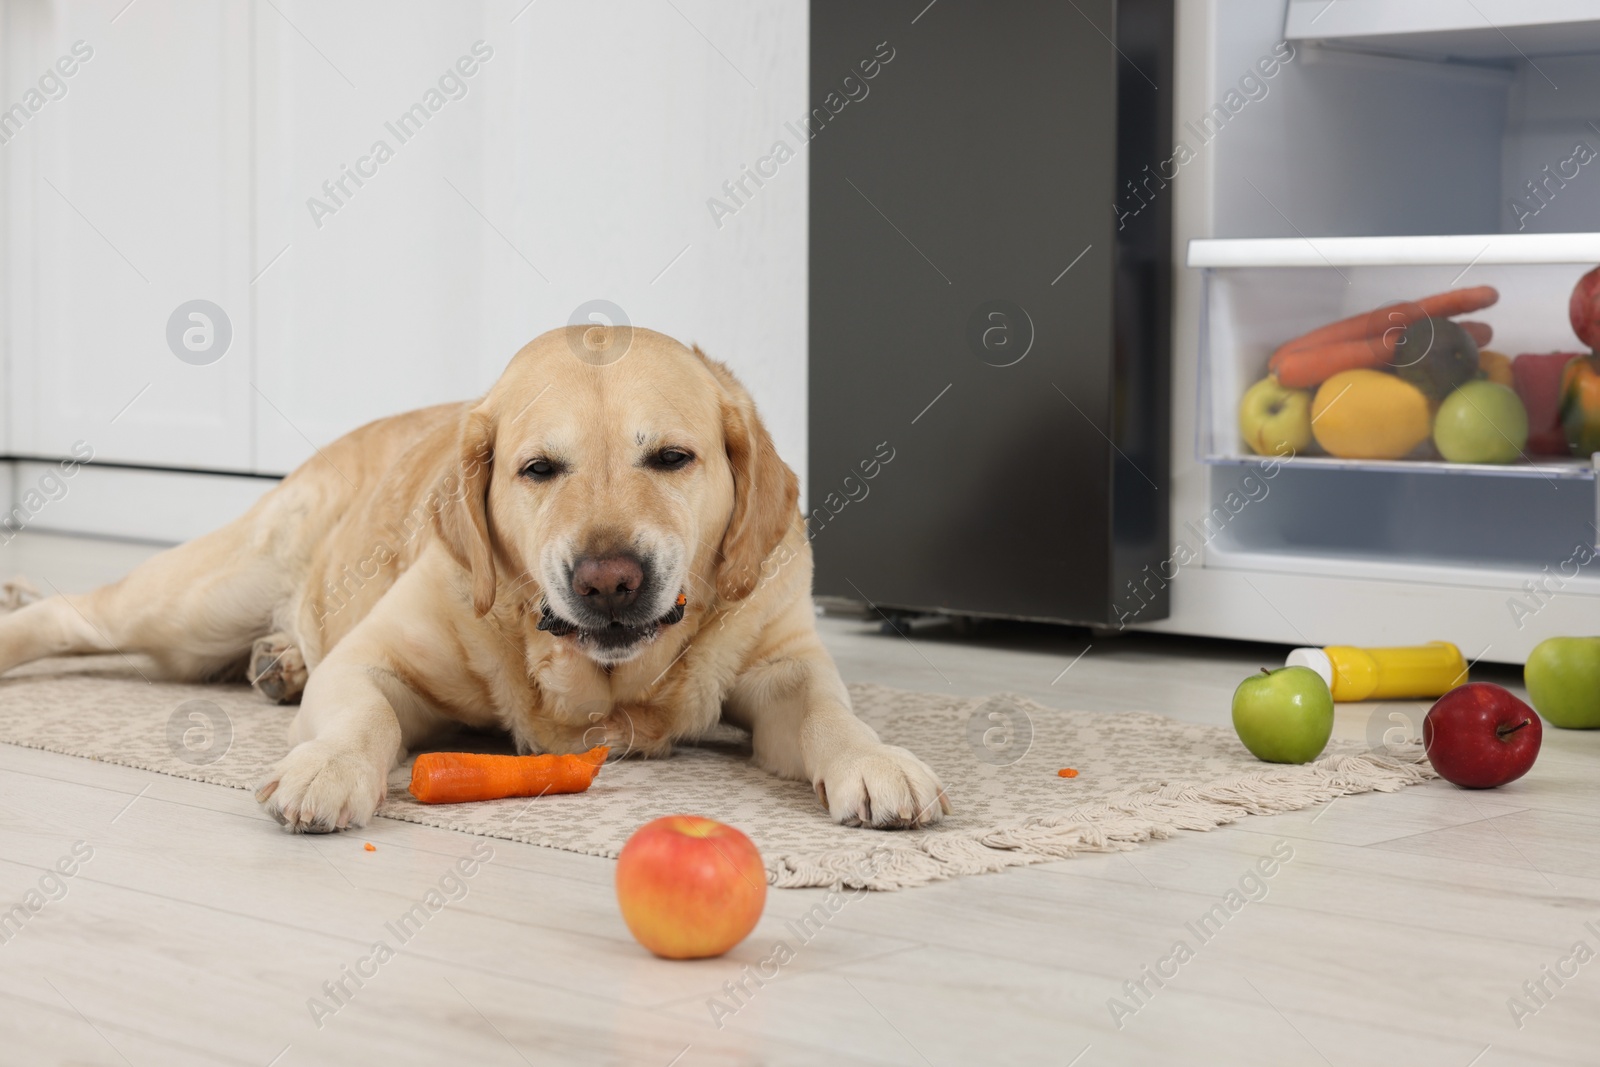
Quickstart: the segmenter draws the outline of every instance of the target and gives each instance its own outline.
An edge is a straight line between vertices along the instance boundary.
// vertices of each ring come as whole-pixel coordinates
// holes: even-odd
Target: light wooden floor
[[[1449,1066],[1600,1062],[1600,962],[1587,962],[1561,986],[1545,976],[1581,942],[1600,953],[1600,735],[1548,730],[1540,763],[1527,779],[1496,792],[1467,794],[1438,782],[1397,795],[1348,797],[1325,807],[1154,844],[1129,854],[1087,857],[899,893],[851,898],[803,945],[784,925],[825,899],[823,891],[775,891],[757,933],[725,960],[667,964],[632,942],[613,905],[611,862],[492,840],[493,858],[428,923],[318,1024],[307,1004],[392,934],[387,928],[485,839],[384,820],[354,835],[289,838],[240,792],[0,744],[0,913],[20,901],[81,840],[93,855],[0,949],[0,1061],[9,1064],[645,1064],[1027,1064],[1428,1065]],[[1282,653],[1266,647],[1142,637],[1093,640],[1079,633],[1003,627],[969,639],[932,629],[906,639],[830,618],[822,628],[848,679],[977,694],[1008,687],[1057,706],[1149,710],[1222,724],[1237,680]],[[70,591],[118,574],[150,549],[27,535],[0,551],[0,577],[24,570]],[[1188,928],[1281,841],[1294,852],[1265,888],[1204,945]],[[708,1005],[783,938],[795,958],[716,1027]],[[1195,952],[1169,979],[1117,1027],[1107,1004],[1184,938]],[[1552,996],[1518,1027],[1506,1002],[1540,978]],[[1344,707],[1338,732],[1362,736],[1377,708]]]

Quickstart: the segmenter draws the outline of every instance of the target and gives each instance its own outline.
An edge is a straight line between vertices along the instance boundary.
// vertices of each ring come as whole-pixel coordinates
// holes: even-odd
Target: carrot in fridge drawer
[[[1393,356],[1395,338],[1368,337],[1358,340],[1335,343],[1283,353],[1273,373],[1281,385],[1291,388],[1312,388],[1336,374],[1352,369],[1373,369],[1385,366]]]
[[[1491,342],[1493,335],[1493,329],[1489,324],[1475,321],[1459,321],[1458,323],[1471,338],[1480,350],[1487,346]]]
[[[1269,370],[1275,370],[1282,357],[1293,351],[1376,336],[1386,336],[1424,318],[1433,317],[1447,318],[1479,310],[1497,303],[1499,295],[1497,290],[1489,285],[1447,291],[1428,296],[1414,302],[1410,301],[1381,306],[1315,329],[1281,344],[1269,361]]]
[[[1422,298],[1417,303],[1424,313],[1421,317],[1448,318],[1486,308],[1496,303],[1499,297],[1498,291],[1493,286],[1478,286],[1452,290]]]

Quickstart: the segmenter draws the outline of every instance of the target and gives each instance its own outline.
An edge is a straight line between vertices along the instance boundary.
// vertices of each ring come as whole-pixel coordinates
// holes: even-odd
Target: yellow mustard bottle
[[[1347,646],[1329,646],[1325,648],[1296,648],[1287,656],[1286,666],[1307,666],[1322,676],[1336,702],[1437,697],[1467,681],[1467,665],[1459,649],[1449,642],[1436,641],[1420,646],[1361,649]]]

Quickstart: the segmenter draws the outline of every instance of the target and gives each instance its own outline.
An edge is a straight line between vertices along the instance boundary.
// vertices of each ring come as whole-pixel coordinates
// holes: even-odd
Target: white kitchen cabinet
[[[806,169],[803,155],[727,215],[709,205],[806,110],[806,6],[782,2],[592,5],[506,2],[319,4],[281,0],[205,5],[145,0],[126,6],[0,0],[0,106],[19,101],[78,39],[94,53],[0,150],[3,203],[4,398],[0,405],[0,463],[67,456],[83,440],[101,464],[281,476],[340,434],[381,415],[482,393],[520,346],[597,298],[617,304],[632,323],[668,332],[731,364],[755,394],[783,454],[804,474]],[[168,317],[193,299],[221,307],[233,333],[226,353],[214,362],[182,361],[168,348]],[[107,493],[95,530],[163,537],[144,517],[116,518],[136,493]],[[231,482],[227,500],[261,487]],[[165,536],[188,536],[193,516]]]
[[[137,464],[248,471],[253,467],[250,384],[253,354],[249,295],[251,34],[247,9],[240,5],[191,5],[172,0],[147,0],[116,18],[99,4],[3,4],[5,141],[0,151],[4,172],[8,454],[48,457],[70,455],[75,441],[87,442],[98,459]],[[167,322],[177,306],[198,298],[223,307],[231,319],[232,340],[222,357],[203,366],[180,361],[167,346]]]

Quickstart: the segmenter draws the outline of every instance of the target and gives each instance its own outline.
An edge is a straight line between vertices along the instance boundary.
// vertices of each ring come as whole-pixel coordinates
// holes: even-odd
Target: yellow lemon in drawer
[[[1353,459],[1399,459],[1431,436],[1431,414],[1427,398],[1419,388],[1391,374],[1376,370],[1360,369],[1341,372],[1321,383],[1312,403],[1312,430],[1316,441],[1332,456]]]

